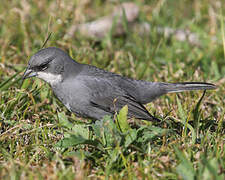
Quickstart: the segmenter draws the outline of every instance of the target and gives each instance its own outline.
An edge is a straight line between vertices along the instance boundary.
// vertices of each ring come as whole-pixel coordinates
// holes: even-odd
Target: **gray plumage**
[[[136,119],[151,120],[157,120],[146,109],[143,105],[152,101],[162,95],[168,93],[195,90],[201,90],[216,89],[215,85],[208,83],[195,82],[173,83],[153,82],[149,82],[141,80],[136,80],[120,76],[120,75],[103,70],[91,65],[81,64],[72,59],[69,55],[60,49],[54,47],[50,47],[41,50],[34,54],[29,61],[28,66],[24,74],[24,78],[28,78],[34,76],[36,76],[44,80],[50,84],[55,95],[69,110],[82,117],[96,119],[100,119],[107,115],[113,116],[115,112],[118,112],[123,106],[128,105],[128,116],[138,118]]]

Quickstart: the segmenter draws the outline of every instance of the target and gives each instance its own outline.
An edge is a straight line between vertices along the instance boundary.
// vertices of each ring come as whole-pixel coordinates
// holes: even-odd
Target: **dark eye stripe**
[[[54,56],[50,56],[52,57],[47,58],[45,62],[36,67],[33,68],[37,71],[41,71],[42,69],[42,71],[48,68],[48,64],[54,59],[56,58]]]
[[[43,64],[39,66],[38,65],[38,70],[42,70],[42,71],[48,68],[48,64]]]

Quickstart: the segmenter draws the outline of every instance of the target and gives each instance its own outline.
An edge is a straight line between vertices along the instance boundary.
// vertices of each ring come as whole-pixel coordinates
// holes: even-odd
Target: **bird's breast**
[[[73,80],[74,81],[70,80],[71,81],[64,81],[58,85],[53,87],[52,86],[53,91],[56,96],[67,108],[69,110],[74,112],[75,111],[80,111],[80,109],[84,107],[89,103],[90,97],[90,89],[89,89],[81,82]]]

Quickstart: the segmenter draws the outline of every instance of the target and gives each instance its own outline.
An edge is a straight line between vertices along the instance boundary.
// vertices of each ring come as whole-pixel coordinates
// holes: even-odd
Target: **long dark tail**
[[[134,81],[136,84],[136,91],[132,89],[131,91],[130,89],[130,94],[134,96],[139,103],[144,104],[151,102],[157,98],[167,93],[172,93],[195,90],[207,90],[214,89],[217,87],[213,84],[200,82],[189,82],[175,83],[155,82],[138,81]],[[137,93],[132,93],[134,92],[139,92]]]
[[[215,89],[218,87],[215,85],[210,83],[196,82],[184,82],[180,83],[163,83],[163,86],[165,86],[165,88],[167,92],[167,93],[180,92],[184,91],[199,90],[206,90]]]

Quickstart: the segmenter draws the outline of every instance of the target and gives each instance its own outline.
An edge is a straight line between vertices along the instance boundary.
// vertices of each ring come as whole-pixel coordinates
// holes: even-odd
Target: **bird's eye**
[[[47,69],[48,68],[48,64],[42,64],[44,65],[40,65],[38,68],[39,71],[43,71]]]
[[[43,67],[42,66],[42,71],[46,70],[48,68],[47,65]]]

